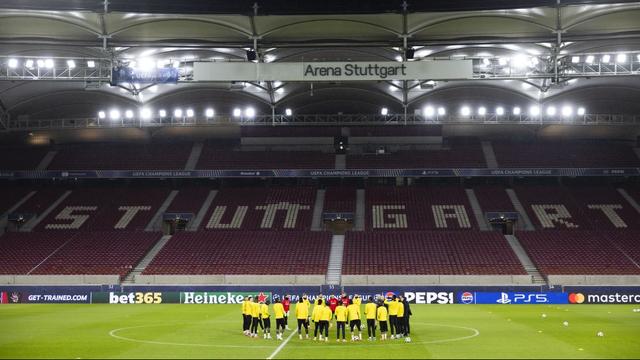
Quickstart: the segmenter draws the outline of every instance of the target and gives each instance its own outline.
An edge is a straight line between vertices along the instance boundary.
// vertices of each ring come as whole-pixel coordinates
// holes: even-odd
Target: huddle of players
[[[313,340],[328,341],[331,324],[331,320],[335,318],[337,331],[335,340],[346,342],[346,326],[348,321],[351,334],[351,341],[357,341],[362,340],[361,308],[362,298],[357,294],[350,300],[345,293],[339,298],[332,295],[326,300],[323,295],[319,295],[314,303],[313,311],[310,312],[311,304],[305,293],[295,306],[294,313],[297,320],[297,331],[299,338],[303,339],[302,328],[308,340],[310,321],[314,322],[314,336]],[[409,303],[401,296],[392,295],[386,299],[381,296],[369,298],[363,312],[367,322],[368,341],[376,341],[376,329],[380,328],[380,340],[387,340],[388,331],[391,330],[391,339],[404,337],[406,342],[410,342],[410,331],[409,318],[411,314]],[[262,302],[256,302],[252,296],[244,299],[242,306],[243,316],[243,333],[247,336],[258,337],[258,326],[262,328],[264,339],[271,339],[269,300]],[[274,316],[276,320],[276,340],[283,340],[283,335],[285,328],[289,331],[288,318],[290,307],[290,297],[286,296],[282,301],[276,298],[273,307]]]

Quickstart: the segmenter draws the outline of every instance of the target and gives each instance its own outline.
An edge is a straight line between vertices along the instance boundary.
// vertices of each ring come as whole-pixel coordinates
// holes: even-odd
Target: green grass
[[[299,340],[295,335],[281,350],[275,358],[569,358],[640,358],[640,312],[632,312],[634,306],[616,305],[585,305],[563,306],[528,305],[413,305],[412,343],[405,343],[400,340],[370,343],[366,341],[344,344],[335,342],[335,326],[331,328],[332,340],[328,343],[316,343],[309,340]],[[240,305],[32,305],[20,304],[16,305],[0,305],[0,358],[264,358],[269,357],[282,342],[246,338],[241,332]],[[598,331],[604,331],[605,337],[596,337]],[[563,321],[568,321],[570,326],[563,326]]]

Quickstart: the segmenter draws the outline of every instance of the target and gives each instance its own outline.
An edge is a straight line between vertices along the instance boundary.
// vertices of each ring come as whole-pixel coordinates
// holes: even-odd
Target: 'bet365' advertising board
[[[271,292],[261,292],[257,293],[253,292],[94,292],[92,295],[92,303],[125,304],[159,304],[163,303],[176,304],[240,304],[246,297],[251,296],[255,297],[259,301],[264,301],[272,297]]]

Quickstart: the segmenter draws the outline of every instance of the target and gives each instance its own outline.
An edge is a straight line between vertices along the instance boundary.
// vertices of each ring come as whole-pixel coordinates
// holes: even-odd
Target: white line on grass
[[[291,332],[291,333],[283,343],[279,345],[269,357],[267,357],[267,360],[270,360],[274,358],[286,345],[289,341],[297,332],[295,330]]]

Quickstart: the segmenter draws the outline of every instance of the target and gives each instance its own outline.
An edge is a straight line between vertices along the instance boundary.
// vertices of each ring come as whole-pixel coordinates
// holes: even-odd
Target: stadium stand
[[[345,213],[351,213],[355,212],[356,202],[356,187],[329,187],[326,189],[324,206],[324,212]]]
[[[327,268],[331,238],[330,233],[320,232],[260,231],[203,231],[199,232],[183,232],[176,235],[169,241],[142,274],[148,275],[161,274],[250,274],[254,275],[281,274],[324,274]]]
[[[44,187],[38,189],[36,193],[19,207],[14,211],[17,213],[32,214],[39,215],[48,209],[49,206],[53,204],[56,200],[62,196],[65,191],[66,190],[58,187]]]
[[[165,212],[184,213],[191,213],[196,214],[200,209],[210,190],[207,186],[193,186],[191,187],[184,187],[180,188],[178,193]]]
[[[60,238],[67,243],[48,258],[31,273],[35,275],[42,275],[59,274],[63,275],[82,274],[118,274],[123,278],[133,268],[160,237],[162,234],[158,232],[120,232],[112,231],[106,232],[93,231],[89,232],[82,232],[51,234],[51,238]]]
[[[241,136],[244,137],[333,137],[342,135],[339,127],[327,126],[275,126],[277,127],[269,126],[243,126],[241,129]]]
[[[366,224],[367,230],[445,230],[478,229],[464,189],[460,187],[450,186],[422,187],[381,187],[370,187],[366,189]]]
[[[640,229],[640,215],[620,194],[615,188],[600,186],[574,186],[567,189],[577,204],[586,212],[591,223],[592,229],[600,230],[629,228],[632,229]]]
[[[502,235],[492,232],[468,232],[426,231],[422,232],[408,231],[403,233],[385,232],[348,232],[346,236],[343,263],[343,274],[395,274],[399,275],[418,274],[435,274],[448,275],[527,274]]]
[[[4,185],[0,185],[0,215],[4,214],[7,211],[21,200],[25,196],[31,191],[25,187],[19,187]]]
[[[267,152],[259,151],[237,151],[221,150],[205,145],[197,165],[197,169],[303,169],[333,169],[335,165],[335,156],[332,154],[324,153],[317,151],[271,151]]]
[[[206,215],[201,228],[208,230],[263,230],[267,229],[276,230],[309,230],[312,219],[312,211],[315,198],[315,188],[309,187],[283,187],[265,188],[255,187],[253,188],[226,188],[219,191]]]
[[[35,170],[50,149],[47,147],[2,147],[0,150],[0,170]]]
[[[582,275],[587,274],[610,275],[640,275],[640,268],[635,264],[622,252],[607,239],[596,232],[576,230],[548,230],[545,231],[518,232],[517,237],[540,272],[546,275]]]
[[[474,186],[473,189],[481,207],[484,212],[501,211],[516,211],[511,201],[506,192],[504,187],[496,186]]]
[[[144,145],[124,143],[71,144],[60,146],[57,154],[49,166],[48,170],[169,170],[184,169],[186,163],[191,151],[192,143],[182,142],[166,142],[164,143],[153,143]]]
[[[540,142],[528,143],[516,142],[494,142],[493,146],[499,166],[505,168],[516,167],[534,167],[543,168],[566,167],[580,168],[589,167],[593,168],[630,167],[640,167],[640,160],[633,151],[631,146],[611,141],[605,142],[591,142],[587,141],[577,142]]]
[[[533,186],[516,186],[514,188],[527,213],[537,229],[590,229],[590,222],[586,213],[574,200],[566,188],[559,186],[545,186],[535,185]]]
[[[422,151],[400,151],[392,153],[378,154],[351,154],[347,156],[347,168],[351,169],[380,168],[400,168],[404,169],[419,168],[486,168],[487,166],[479,143],[474,143],[470,144],[455,144],[449,149]]]
[[[39,224],[37,230],[75,230],[108,231],[124,230],[131,231],[140,231],[144,229],[169,193],[167,189],[152,187],[135,186],[131,187],[95,187],[76,189]]]
[[[43,261],[69,239],[63,234],[50,232],[32,233],[10,232],[0,236],[0,274],[26,274]]]
[[[396,137],[409,136],[442,136],[442,125],[431,125],[427,126],[423,125],[408,125],[406,126],[353,126],[349,128],[350,136],[359,137],[388,137],[392,136]]]

